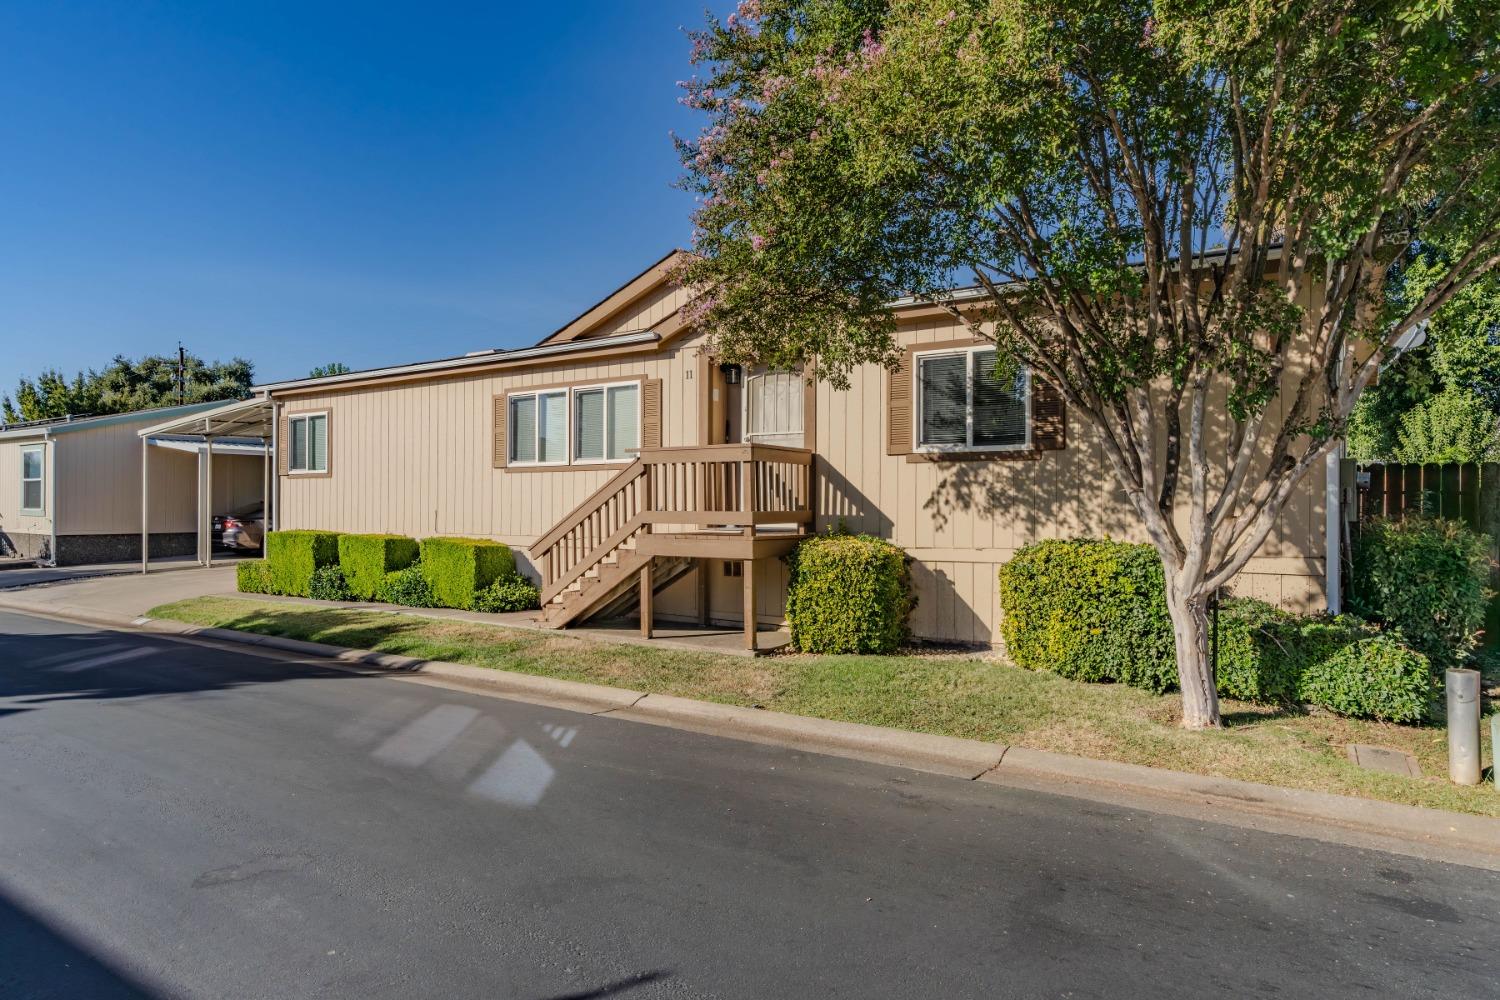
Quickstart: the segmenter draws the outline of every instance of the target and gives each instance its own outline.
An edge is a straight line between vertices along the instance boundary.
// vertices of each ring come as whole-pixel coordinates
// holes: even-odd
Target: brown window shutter
[[[325,468],[324,475],[332,476],[332,455],[334,451],[334,442],[332,414],[330,409],[325,414]]]
[[[641,449],[657,449],[662,447],[662,379],[647,379],[642,382],[641,403],[642,428],[641,433]]]
[[[913,453],[913,400],[912,353],[909,349],[901,355],[898,366],[887,370],[887,405],[888,427],[887,455],[903,455]]]
[[[502,394],[493,397],[492,430],[492,468],[503,468],[507,465],[508,455],[507,422],[508,416],[506,395]]]
[[[276,446],[278,475],[285,476],[289,474],[289,458],[291,447],[289,432],[289,420],[284,410],[278,417],[277,440]]]
[[[1066,449],[1066,411],[1065,402],[1060,392],[1051,384],[1037,377],[1033,372],[1031,387],[1032,443],[1038,451]]]

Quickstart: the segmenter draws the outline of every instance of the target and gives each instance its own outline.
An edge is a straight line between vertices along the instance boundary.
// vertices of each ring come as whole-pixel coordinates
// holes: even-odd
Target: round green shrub
[[[535,610],[539,608],[540,590],[528,580],[517,574],[496,580],[476,594],[471,610],[488,613],[497,613]]]
[[[1332,649],[1327,656],[1307,662],[1301,675],[1299,687],[1301,700],[1347,716],[1398,722],[1420,722],[1430,715],[1437,684],[1430,663],[1422,654],[1403,645],[1392,634],[1367,635]]]
[[[236,580],[237,590],[243,593],[266,594],[272,593],[270,567],[264,559],[243,560],[236,564]]]
[[[309,585],[309,597],[316,600],[337,601],[349,601],[352,596],[343,572],[338,566],[321,566],[314,571]]]
[[[377,601],[410,607],[427,608],[437,606],[432,590],[418,563],[402,569],[387,573],[377,592]]]
[[[848,654],[892,653],[908,639],[908,618],[913,605],[907,557],[898,546],[868,535],[839,535],[813,537],[800,543],[788,559],[789,576],[786,612],[793,648],[805,652]]]
[[[1355,550],[1350,608],[1362,616],[1400,631],[1409,645],[1426,656],[1434,667],[1441,668],[1463,662],[1476,645],[1478,632],[1484,622],[1488,598],[1489,538],[1454,520],[1414,517],[1398,521],[1379,520],[1364,528]]]

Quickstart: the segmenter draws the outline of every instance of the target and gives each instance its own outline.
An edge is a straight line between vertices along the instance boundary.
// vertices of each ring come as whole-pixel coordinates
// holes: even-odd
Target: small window
[[[324,413],[289,416],[289,470],[293,473],[323,473],[328,471],[328,415]]]
[[[997,371],[996,352],[992,347],[916,355],[916,372],[919,415],[917,423],[917,447],[922,450],[1011,450],[1030,446],[1029,369],[1019,365],[1012,374]]]
[[[639,448],[640,430],[640,387],[637,383],[574,389],[574,460],[581,463],[600,461],[625,461]]]
[[[723,566],[723,575],[726,577],[743,577],[743,563],[740,561],[724,561]]]
[[[512,464],[566,464],[567,420],[567,399],[565,391],[511,396],[509,401],[510,453],[509,459]]]
[[[21,509],[24,514],[44,514],[44,492],[43,488],[45,467],[44,446],[38,445],[21,448]]]

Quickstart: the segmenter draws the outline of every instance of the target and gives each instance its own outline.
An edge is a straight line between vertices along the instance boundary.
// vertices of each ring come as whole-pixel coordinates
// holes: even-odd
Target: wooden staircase
[[[540,623],[559,629],[604,614],[619,614],[631,592],[640,600],[643,631],[650,635],[651,595],[660,592],[705,558],[740,560],[751,570],[755,559],[787,553],[811,525],[811,452],[768,445],[725,445],[690,448],[647,449],[528,548],[542,578]],[[753,573],[746,572],[747,608],[753,588]],[[753,614],[749,616],[753,644]]]

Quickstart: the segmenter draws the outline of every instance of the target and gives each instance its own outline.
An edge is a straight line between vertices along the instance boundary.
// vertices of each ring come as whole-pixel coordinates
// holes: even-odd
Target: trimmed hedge
[[[309,588],[309,596],[315,600],[338,601],[348,601],[352,596],[343,572],[337,565],[320,567],[314,571]]]
[[[271,531],[266,537],[266,555],[270,570],[271,592],[292,596],[309,597],[313,572],[320,567],[336,565],[338,561],[338,533],[314,530]]]
[[[388,573],[405,568],[417,560],[420,552],[418,541],[407,536],[391,534],[342,534],[338,540],[338,563],[346,581],[349,593],[357,600],[373,600]]]
[[[1379,520],[1363,529],[1355,550],[1351,607],[1362,616],[1400,630],[1410,645],[1427,656],[1434,666],[1454,666],[1464,661],[1477,643],[1477,633],[1484,625],[1488,595],[1486,586],[1489,576],[1489,538],[1454,520],[1414,517],[1399,521]]]
[[[420,544],[420,565],[438,606],[471,610],[478,594],[498,579],[516,574],[514,556],[509,546],[488,540],[457,537],[435,537],[424,539]]]
[[[1001,569],[1002,634],[1012,661],[1023,667],[1048,670],[1079,680],[1121,682],[1160,694],[1178,687],[1174,645],[1159,559],[1151,546],[1096,540],[1047,540],[1023,548]],[[1238,598],[1225,601],[1219,612],[1217,689],[1222,696],[1253,702],[1315,704],[1345,715],[1411,722],[1426,718],[1431,711],[1433,690],[1426,658],[1354,616],[1296,616],[1258,600]]]
[[[243,560],[236,564],[236,578],[237,590],[242,593],[265,594],[271,593],[271,581],[269,565],[263,558],[254,560]]]
[[[410,607],[427,608],[437,606],[430,586],[419,564],[414,564],[405,568],[388,573],[377,590],[376,600],[383,602]]]
[[[518,573],[496,580],[476,595],[472,610],[489,613],[514,612],[539,609],[540,589]]]
[[[793,648],[805,652],[858,654],[894,652],[908,637],[908,616],[913,605],[907,557],[901,549],[884,540],[866,535],[826,535],[802,541],[788,559],[790,573],[786,610]]]
[[[1020,549],[1000,570],[1001,633],[1012,661],[1025,668],[1051,670],[1069,678],[1086,681],[1119,681],[1159,693],[1177,685],[1172,627],[1164,599],[1164,576],[1159,558],[1150,546],[1087,539],[1083,540],[1045,540]]]

